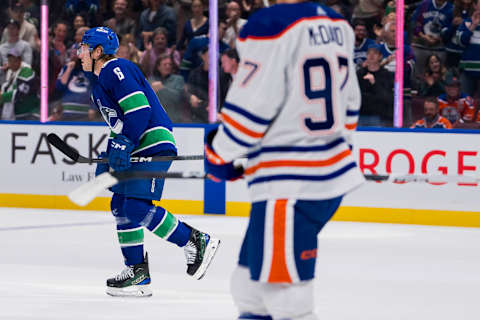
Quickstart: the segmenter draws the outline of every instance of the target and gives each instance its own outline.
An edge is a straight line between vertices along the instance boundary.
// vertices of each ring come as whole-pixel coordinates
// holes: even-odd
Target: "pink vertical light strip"
[[[42,122],[46,122],[48,118],[48,7],[47,0],[42,0],[41,9],[41,24],[40,28],[41,46],[41,57],[40,55],[41,63],[41,72],[40,85],[41,89],[40,96],[41,97],[40,120]]]
[[[218,52],[219,48],[218,43],[218,5],[217,0],[212,0],[214,1],[209,1],[209,76],[209,108],[208,112],[209,116],[209,122],[212,123],[216,122],[217,118],[217,110],[218,74]]]
[[[404,0],[396,0],[396,49],[395,53],[396,69],[395,74],[394,97],[394,127],[402,127],[403,123],[403,85],[404,63],[403,59],[404,55]]]

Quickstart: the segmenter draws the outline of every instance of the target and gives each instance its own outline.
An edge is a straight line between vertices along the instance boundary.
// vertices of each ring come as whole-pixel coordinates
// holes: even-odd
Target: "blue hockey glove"
[[[95,177],[96,177],[101,174],[109,171],[109,164],[107,163],[102,163],[98,162],[96,168],[95,173]],[[106,152],[102,152],[99,156],[100,159],[106,158],[108,156]]]
[[[122,171],[127,169],[131,166],[130,159],[130,154],[134,148],[134,144],[126,137],[122,135],[117,135],[110,143],[108,155],[109,155],[109,165],[116,171]]]
[[[214,150],[212,146],[212,142],[215,135],[218,129],[214,129],[207,134],[205,144],[205,152],[204,169],[207,174],[214,180],[226,180],[233,181],[242,177],[244,172],[243,167],[235,167],[233,162],[226,162],[217,155]]]

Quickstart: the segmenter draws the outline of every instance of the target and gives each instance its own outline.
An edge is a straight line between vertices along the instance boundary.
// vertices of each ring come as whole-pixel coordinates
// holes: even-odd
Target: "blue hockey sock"
[[[191,228],[178,219],[168,211],[161,207],[156,207],[156,213],[152,220],[147,227],[151,231],[156,235],[168,241],[176,244],[181,247],[185,246],[189,239],[191,231]]]

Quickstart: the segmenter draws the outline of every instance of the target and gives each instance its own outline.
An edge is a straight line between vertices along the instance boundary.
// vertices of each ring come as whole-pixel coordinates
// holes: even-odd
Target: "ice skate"
[[[149,271],[148,260],[148,256],[146,253],[144,260],[142,263],[126,267],[121,273],[112,278],[107,279],[107,286],[106,293],[111,296],[128,297],[147,297],[152,296],[152,292],[150,286],[151,281]]]
[[[220,240],[209,235],[192,228],[189,240],[184,248],[184,250],[187,262],[187,273],[195,279],[200,280],[205,274],[220,244]]]

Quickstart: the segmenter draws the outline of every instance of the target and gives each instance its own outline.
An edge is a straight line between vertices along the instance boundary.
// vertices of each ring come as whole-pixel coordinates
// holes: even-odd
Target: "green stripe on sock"
[[[121,245],[142,244],[144,240],[144,232],[143,228],[139,228],[141,229],[135,229],[130,231],[128,230],[117,230],[118,238]]]
[[[165,216],[160,223],[156,228],[153,233],[162,238],[166,238],[167,235],[170,235],[173,230],[177,225],[177,218],[167,211],[165,211]]]

